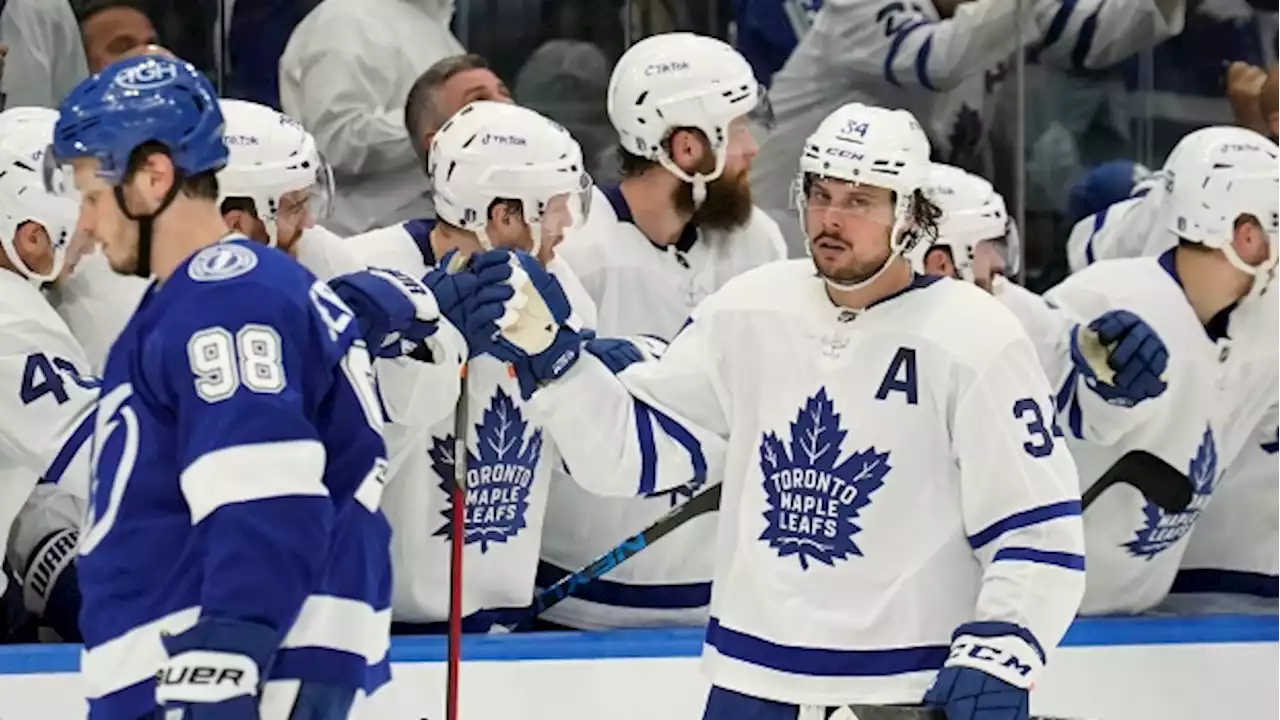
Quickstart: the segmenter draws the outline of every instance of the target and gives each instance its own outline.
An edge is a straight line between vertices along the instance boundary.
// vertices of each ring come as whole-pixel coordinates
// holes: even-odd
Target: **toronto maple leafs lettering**
[[[481,553],[487,552],[491,543],[504,543],[525,528],[529,495],[542,447],[541,429],[528,432],[528,424],[510,396],[499,387],[475,428],[475,453],[468,447],[465,497],[464,544],[480,543]],[[429,453],[434,470],[441,479],[440,488],[447,495],[451,492],[454,470],[454,438],[452,434],[442,438],[434,438]],[[452,510],[447,508],[441,513],[446,521],[434,532],[436,536],[450,537]]]
[[[808,399],[790,426],[790,442],[785,444],[774,432],[764,433],[760,447],[760,460],[768,506],[764,515],[766,526],[759,539],[778,552],[779,557],[796,556],[803,570],[808,570],[811,559],[833,567],[836,559],[846,560],[852,555],[863,555],[852,537],[861,530],[857,523],[861,510],[870,504],[872,494],[881,487],[890,468],[888,452],[877,452],[874,447],[852,453],[842,461],[840,455],[847,432],[840,427],[840,416],[822,387],[816,394]]]
[[[1192,500],[1184,512],[1166,513],[1153,503],[1149,501],[1143,509],[1144,525],[1136,533],[1136,538],[1124,545],[1132,556],[1144,558],[1149,561],[1176,543],[1189,533],[1211,496],[1215,482],[1217,470],[1217,453],[1211,429],[1206,429],[1196,454],[1190,463],[1188,476],[1193,484]]]

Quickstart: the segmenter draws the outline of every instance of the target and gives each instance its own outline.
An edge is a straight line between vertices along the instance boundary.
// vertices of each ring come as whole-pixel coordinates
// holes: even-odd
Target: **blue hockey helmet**
[[[223,140],[224,119],[212,84],[192,64],[166,55],[152,53],[119,60],[79,84],[60,105],[60,117],[54,130],[52,159],[61,164],[77,158],[95,158],[100,162],[99,176],[113,184],[123,181],[131,154],[145,143],[154,142],[165,146],[176,169],[186,176],[219,170],[227,163],[228,151]]]

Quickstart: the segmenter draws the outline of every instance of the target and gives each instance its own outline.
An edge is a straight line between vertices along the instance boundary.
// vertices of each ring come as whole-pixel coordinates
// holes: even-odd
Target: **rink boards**
[[[1036,689],[1033,705],[1036,712],[1101,720],[1268,719],[1280,717],[1280,633],[1276,617],[1221,616],[1202,618],[1091,619],[1076,622]],[[558,720],[698,720],[707,687],[697,668],[702,632],[690,629],[471,637],[465,644],[461,720],[498,720],[552,718]],[[0,720],[59,720],[85,717],[78,675],[78,649],[74,646],[0,646]],[[359,716],[373,720],[442,720],[445,646],[442,638],[399,638],[392,649],[396,678]]]

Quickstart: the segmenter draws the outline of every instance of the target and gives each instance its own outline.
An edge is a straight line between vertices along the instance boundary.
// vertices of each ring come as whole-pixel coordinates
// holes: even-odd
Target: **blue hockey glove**
[[[666,342],[651,336],[636,336],[623,338],[587,338],[583,347],[585,351],[598,358],[614,374],[620,373],[627,367],[638,362],[651,361],[661,357],[666,348]]]
[[[54,631],[62,642],[78,642],[82,640],[78,624],[82,596],[79,590],[75,565],[79,536],[77,530],[68,528],[50,533],[37,544],[31,555],[23,582],[23,594],[25,607],[46,626]]]
[[[470,346],[512,364],[524,399],[529,398],[540,384],[559,378],[577,362],[583,342],[582,334],[566,325],[572,311],[568,299],[559,283],[535,258],[521,251],[493,250],[473,256],[471,267],[481,282],[474,301],[469,307],[466,335]],[[504,300],[498,300],[499,293],[486,293],[486,288],[496,286],[509,288],[510,292]]]
[[[184,720],[239,720],[258,717],[259,696],[281,638],[273,629],[258,624],[236,620],[204,618],[189,630],[174,636],[162,635],[162,642],[169,657],[157,674],[156,703],[166,710],[181,709]]]
[[[1153,328],[1134,313],[1124,310],[1114,310],[1101,315],[1086,327],[1076,326],[1071,336],[1071,354],[1073,363],[1081,373],[1087,386],[1107,403],[1129,408],[1144,400],[1157,397],[1163,393],[1167,386],[1164,375],[1168,362],[1168,351],[1163,341]]]
[[[423,283],[433,294],[441,314],[461,332],[465,327],[465,303],[475,293],[479,286],[479,279],[465,267],[454,272],[449,272],[449,267],[455,260],[458,251],[454,250],[446,254],[437,266],[431,269],[423,279]]]
[[[403,273],[392,269],[372,268],[365,271],[348,274],[332,279],[329,284],[336,294],[351,307],[370,353],[378,357],[398,357],[407,353],[436,331],[440,313],[433,295],[422,283]]]
[[[954,632],[949,658],[924,697],[923,705],[943,709],[947,720],[1027,720],[1029,716],[1029,688],[1035,675],[1044,663],[1044,654],[1038,642],[1027,631],[1011,623],[995,622],[975,622],[962,625]]]
[[[423,281],[435,295],[442,312],[452,325],[469,340],[470,358],[483,353],[489,344],[487,339],[481,347],[470,341],[473,334],[467,330],[470,326],[476,335],[492,334],[497,322],[505,312],[504,303],[515,294],[507,282],[511,275],[511,264],[497,264],[484,267],[480,273],[474,272],[470,259],[464,264],[455,261],[456,250],[445,255],[439,266],[427,274]]]

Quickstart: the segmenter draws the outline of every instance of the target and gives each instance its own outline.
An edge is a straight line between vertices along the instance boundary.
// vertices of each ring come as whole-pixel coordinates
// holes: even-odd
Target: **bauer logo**
[[[863,555],[852,539],[861,529],[857,524],[861,510],[870,505],[871,495],[883,485],[884,477],[890,469],[888,452],[878,453],[874,447],[841,458],[841,448],[847,432],[840,428],[840,418],[823,388],[806,402],[790,425],[790,440],[786,444],[774,432],[764,433],[760,447],[760,464],[768,506],[764,515],[766,526],[759,539],[767,542],[782,557],[796,555],[802,570],[808,570],[811,559],[833,567],[835,560],[846,560],[853,555]]]
[[[155,58],[151,58],[146,61],[127,68],[118,73],[113,81],[115,85],[126,90],[138,91],[155,89],[166,86],[174,82],[178,76],[179,68],[174,62]]]
[[[1193,497],[1186,510],[1178,513],[1166,513],[1149,500],[1143,509],[1144,525],[1136,533],[1135,539],[1124,544],[1132,556],[1151,560],[1187,535],[1210,498],[1214,487],[1217,470],[1217,457],[1215,444],[1211,430],[1206,428],[1199,448],[1190,463],[1188,476],[1193,483]]]
[[[465,494],[464,540],[467,545],[479,543],[482,553],[487,553],[491,543],[505,543],[525,528],[529,497],[541,451],[542,439],[540,429],[529,433],[527,423],[509,395],[499,387],[475,428],[475,443],[478,453],[468,448]],[[454,484],[454,437],[450,435],[443,438],[434,438],[429,454],[433,469],[441,477],[440,488],[448,497]],[[442,513],[446,522],[434,532],[435,536],[451,537],[452,512],[448,507]]]

